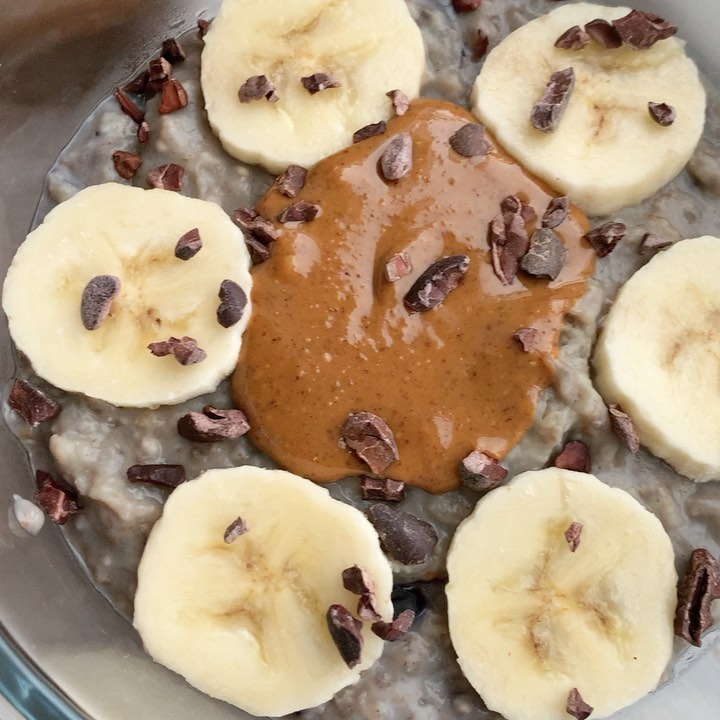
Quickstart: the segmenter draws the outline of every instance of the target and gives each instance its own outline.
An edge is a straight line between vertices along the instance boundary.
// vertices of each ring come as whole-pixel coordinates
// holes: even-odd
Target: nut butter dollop
[[[271,220],[290,204],[302,200],[320,204],[321,212],[312,222],[285,224],[268,261],[254,268],[253,311],[232,385],[235,401],[248,413],[253,441],[283,467],[321,483],[368,470],[338,439],[348,414],[365,410],[381,417],[394,432],[400,458],[385,471],[388,476],[433,492],[444,492],[459,486],[458,463],[474,448],[502,459],[532,425],[539,393],[552,382],[551,360],[555,354],[564,316],[582,295],[594,264],[594,253],[581,238],[588,222],[576,208],[556,230],[566,247],[565,265],[555,280],[535,279],[520,272],[511,285],[503,285],[492,269],[487,229],[506,195],[517,195],[542,217],[552,195],[491,141],[495,149],[485,157],[463,157],[450,147],[448,138],[473,117],[462,108],[443,102],[421,99],[403,116],[392,119],[385,134],[368,138],[320,162],[309,174],[303,190],[292,202],[272,188],[256,208]],[[440,306],[423,313],[409,313],[402,298],[426,267],[448,255],[469,255],[467,275]],[[413,169],[395,183],[384,180],[378,169],[378,161],[391,139],[400,133],[409,133],[413,142]],[[401,251],[411,259],[412,271],[395,282],[387,280],[386,262]],[[539,330],[536,350],[527,353],[512,334],[524,326]],[[537,221],[526,226],[531,233]]]

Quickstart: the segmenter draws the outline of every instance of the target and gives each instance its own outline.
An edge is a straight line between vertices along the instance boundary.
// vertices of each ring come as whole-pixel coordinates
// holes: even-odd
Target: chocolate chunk
[[[366,571],[358,565],[355,565],[342,571],[343,587],[350,592],[360,596],[374,592],[373,583]]]
[[[564,244],[552,229],[543,227],[536,230],[531,237],[528,251],[521,261],[521,267],[526,273],[535,277],[547,277],[554,281],[560,273],[565,263],[566,251]]]
[[[228,526],[224,533],[223,537],[226,544],[231,544],[242,535],[248,532],[249,529],[244,519],[240,517],[238,517]]]
[[[153,93],[162,89],[163,85],[167,83],[172,73],[172,65],[164,58],[161,57],[151,60],[148,66],[148,82],[146,87],[148,92]]]
[[[33,427],[57,417],[61,410],[61,406],[41,390],[24,379],[15,379],[7,401],[8,405]]]
[[[571,27],[559,36],[555,43],[556,48],[570,50],[579,50],[584,48],[590,43],[591,39],[590,35],[583,29],[579,25]]]
[[[409,255],[405,252],[401,252],[393,255],[388,261],[385,266],[385,274],[387,279],[391,282],[396,282],[409,274],[412,270],[412,263]]]
[[[674,242],[667,238],[650,233],[646,233],[643,237],[637,251],[642,254],[652,251],[661,250],[671,246]]]
[[[371,627],[373,633],[385,641],[392,642],[399,640],[411,629],[415,619],[415,614],[412,610],[408,609],[399,614],[397,618],[390,623],[379,620],[373,623]]]
[[[507,285],[512,284],[516,276],[521,258],[525,255],[529,246],[529,240],[525,226],[522,202],[512,195],[502,201],[501,206],[501,213],[495,216],[489,227],[489,241],[491,249],[491,257],[494,271],[502,283]],[[514,213],[510,207],[515,207]]]
[[[472,60],[476,62],[480,61],[487,53],[489,46],[489,36],[482,28],[478,28],[476,33],[475,44],[473,50]]]
[[[334,604],[329,607],[326,615],[329,631],[342,658],[349,668],[353,668],[360,662],[363,643],[362,630],[362,622],[356,620],[346,608],[338,604]]]
[[[308,171],[302,166],[291,164],[286,169],[275,181],[276,186],[281,194],[290,198],[295,198],[304,186],[306,181]]]
[[[234,326],[243,316],[245,308],[247,304],[247,296],[242,287],[232,280],[226,279],[222,281],[219,292],[220,303],[217,309],[217,318],[219,323],[222,327],[227,328]]]
[[[138,126],[136,134],[138,142],[141,144],[145,144],[149,141],[150,135],[150,131],[149,124],[144,119]]]
[[[533,127],[543,132],[553,132],[557,127],[564,113],[574,88],[575,79],[573,67],[569,67],[563,70],[555,72],[551,75],[542,98],[532,107],[531,120]]]
[[[201,40],[204,38],[208,31],[212,22],[202,18],[197,19],[198,35]]]
[[[576,551],[580,544],[583,527],[582,523],[575,521],[573,521],[565,532],[565,538],[572,553]]]
[[[395,115],[400,116],[404,115],[407,111],[409,109],[410,101],[405,93],[398,89],[394,89],[385,94],[391,99]]]
[[[618,222],[608,222],[590,231],[583,236],[590,244],[598,257],[606,257],[625,236],[627,229],[625,224]]]
[[[441,259],[434,263],[421,274],[404,297],[404,304],[409,312],[423,312],[439,306],[458,285],[465,275],[468,269],[470,260],[467,255],[453,255]]]
[[[128,93],[142,94],[145,92],[149,78],[149,72],[145,70],[140,72],[137,76],[123,86],[122,90]]]
[[[401,133],[393,138],[387,145],[380,159],[380,170],[383,177],[389,181],[396,181],[406,176],[412,168],[413,164],[413,144],[411,136],[407,133]]]
[[[136,464],[127,469],[127,479],[131,482],[142,482],[164,487],[174,488],[185,482],[186,477],[183,465],[167,464]]]
[[[142,164],[142,159],[140,155],[126,151],[118,150],[113,153],[112,158],[116,172],[123,178],[128,180],[133,178]]]
[[[393,462],[399,459],[398,451],[393,432],[383,419],[372,413],[364,411],[350,414],[345,422],[341,431],[342,442],[357,455],[359,459],[366,463],[373,473],[380,474]]]
[[[108,316],[111,308],[112,302],[119,292],[121,285],[119,277],[110,275],[100,275],[92,278],[84,288],[81,301],[81,317],[84,327],[88,330],[96,330]]]
[[[405,483],[388,478],[375,478],[367,476],[361,476],[360,480],[361,496],[363,500],[381,500],[391,502],[400,502],[405,499]]]
[[[147,179],[148,183],[151,187],[173,191],[179,191],[183,187],[185,171],[183,167],[174,163],[167,163],[156,168],[149,173]]]
[[[324,73],[317,73],[301,78],[301,82],[304,88],[312,95],[324,90],[328,89],[341,87],[341,83],[337,78],[330,74]]]
[[[127,115],[135,122],[139,124],[143,121],[145,113],[136,104],[125,91],[118,87],[115,92],[115,96],[122,111]]]
[[[622,409],[618,404],[610,404],[608,408],[612,428],[616,434],[620,437],[631,452],[635,453],[639,450],[640,444],[637,432],[631,419]]]
[[[368,138],[376,136],[385,133],[387,129],[387,124],[384,120],[379,122],[366,125],[358,130],[353,135],[353,143],[357,143]]]
[[[676,118],[676,111],[673,107],[665,103],[648,102],[648,110],[651,117],[655,122],[664,127],[672,125]]]
[[[450,146],[459,154],[465,157],[470,157],[483,156],[492,150],[492,145],[485,139],[485,130],[482,125],[475,123],[467,123],[454,133],[449,140]]]
[[[154,356],[162,357],[172,354],[181,365],[189,365],[196,364],[204,360],[207,356],[205,351],[198,347],[196,340],[188,336],[184,336],[181,340],[172,336],[168,340],[149,343],[148,348]]]
[[[188,102],[188,98],[187,93],[181,83],[176,78],[172,78],[162,85],[162,98],[157,111],[161,114],[169,114],[187,106]]]
[[[269,258],[270,252],[269,246],[252,236],[246,235],[244,239],[247,248],[253,265],[256,265],[266,261]]]
[[[77,490],[60,477],[56,478],[49,473],[42,470],[36,470],[36,488],[35,501],[38,505],[52,521],[59,525],[64,525],[70,515],[78,513],[81,509]]]
[[[187,261],[196,255],[202,247],[202,242],[198,228],[193,228],[181,236],[175,247],[174,253],[176,258]]]
[[[367,516],[378,533],[382,548],[385,552],[399,562],[405,565],[415,565],[425,562],[430,556],[438,542],[438,535],[431,524],[411,514],[401,511],[390,505],[376,503],[370,506],[367,511]]]
[[[573,440],[566,443],[553,462],[554,467],[586,473],[589,473],[591,469],[591,461],[589,449],[586,444],[578,440]]]
[[[472,452],[461,461],[459,468],[459,472],[462,484],[472,490],[483,492],[487,492],[499,486],[508,475],[508,470],[501,465],[498,459],[477,450]]]
[[[278,238],[280,236],[280,232],[271,221],[261,215],[253,209],[247,208],[237,208],[234,213],[234,217],[235,221],[246,234],[254,237],[264,244],[267,245]]]
[[[594,708],[585,702],[576,687],[569,692],[566,708],[567,714],[571,715],[578,720],[585,720],[590,716],[594,709]]]
[[[569,199],[566,195],[552,198],[541,220],[542,227],[552,229],[560,225],[567,218],[569,211]]]
[[[177,422],[177,429],[180,436],[190,441],[202,443],[213,443],[228,439],[234,439],[244,435],[249,431],[250,426],[246,416],[240,409],[222,409],[206,406],[202,412],[190,412],[179,418]]]
[[[285,208],[277,218],[280,223],[299,222],[310,222],[316,218],[320,211],[320,206],[319,204],[301,200]]]
[[[678,600],[674,624],[675,635],[683,638],[696,647],[701,647],[702,636],[714,623],[711,608],[712,602],[720,597],[720,568],[716,559],[709,551],[703,548],[697,548],[692,552],[688,569],[679,582],[677,594]]]
[[[473,11],[478,9],[482,5],[482,0],[452,0],[452,4],[454,9],[457,13],[465,13]]]
[[[668,38],[676,34],[678,28],[655,14],[638,10],[631,10],[628,14],[612,22],[622,42],[639,49],[647,49],[660,40]]]
[[[604,19],[597,18],[585,24],[584,29],[587,34],[598,44],[607,49],[615,49],[621,47],[622,41],[616,28]]]
[[[522,347],[523,351],[527,353],[534,352],[537,348],[539,332],[536,328],[528,327],[519,328],[513,335],[513,339],[519,342]]]
[[[176,38],[171,37],[163,40],[161,56],[173,65],[183,61],[186,59],[186,53]]]
[[[263,98],[273,103],[279,100],[274,83],[265,75],[256,75],[248,78],[241,86],[238,92],[238,97],[241,103],[247,103],[262,100]]]

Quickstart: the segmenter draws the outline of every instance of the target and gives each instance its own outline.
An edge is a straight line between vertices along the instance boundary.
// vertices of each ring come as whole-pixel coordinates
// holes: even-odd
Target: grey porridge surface
[[[679,567],[683,566],[692,548],[701,545],[720,554],[720,483],[694,484],[642,449],[636,456],[628,452],[610,431],[605,406],[593,387],[590,357],[597,330],[620,285],[652,256],[637,253],[643,232],[652,232],[674,239],[717,233],[720,226],[720,172],[716,147],[720,130],[720,94],[710,87],[706,132],[686,171],[642,205],[620,211],[612,218],[626,223],[631,232],[609,257],[599,261],[587,294],[566,320],[555,385],[542,396],[534,425],[506,460],[511,474],[545,466],[568,438],[583,438],[591,448],[594,473],[609,484],[626,489],[659,517],[674,542]],[[128,484],[124,471],[134,463],[183,463],[190,478],[207,469],[254,463],[272,467],[272,461],[258,453],[246,439],[206,445],[187,442],[175,432],[179,416],[207,405],[231,406],[227,382],[211,395],[159,409],[125,409],[59,391],[33,378],[64,406],[53,425],[31,430],[14,414],[6,411],[7,421],[26,447],[35,468],[55,468],[79,489],[86,507],[65,526],[63,534],[97,586],[122,614],[131,618],[136,569],[148,533],[161,511],[166,492],[149,486]],[[143,187],[148,170],[168,161],[186,167],[185,194],[217,202],[229,213],[239,206],[252,206],[273,181],[269,173],[242,165],[225,154],[205,122],[199,79],[200,41],[194,32],[182,38],[189,57],[174,70],[189,94],[189,107],[164,117],[157,113],[158,98],[148,101],[147,118],[151,128],[151,143],[141,148],[136,141],[134,123],[120,112],[113,97],[102,102],[70,142],[49,174],[37,222],[51,207],[89,184],[119,180],[110,157],[117,148],[142,153],[144,163],[134,182]],[[381,660],[355,685],[339,693],[332,702],[302,714],[309,719],[386,717],[406,718],[493,718],[461,675],[449,642],[441,585],[431,584],[431,608],[405,640],[388,645]],[[471,57],[478,26],[488,32],[491,48],[510,31],[554,5],[544,0],[508,4],[503,0],[485,0],[480,12],[457,16],[447,0],[409,0],[409,5],[424,34],[429,63],[423,93],[465,105],[480,64]],[[436,496],[409,487],[403,509],[431,521],[441,538],[435,552],[423,566],[394,566],[397,583],[444,579],[444,557],[457,524],[470,513],[478,497],[467,489]],[[361,500],[356,477],[328,486],[332,495],[362,509],[369,504]],[[684,643],[677,641],[676,668],[690,657]],[[34,378],[25,360],[18,358],[19,376]]]

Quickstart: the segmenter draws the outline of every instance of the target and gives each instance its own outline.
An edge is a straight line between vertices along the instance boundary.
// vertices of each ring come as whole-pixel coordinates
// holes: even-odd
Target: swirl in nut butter
[[[510,285],[503,284],[493,270],[487,234],[505,196],[516,195],[542,216],[553,195],[487,138],[494,148],[485,156],[464,157],[450,147],[449,138],[473,117],[462,108],[443,102],[421,99],[405,115],[391,119],[385,133],[364,140],[324,160],[310,170],[304,187],[292,201],[272,188],[256,207],[261,214],[273,220],[288,206],[300,199],[319,204],[322,210],[312,222],[277,224],[282,230],[268,260],[254,269],[253,311],[232,385],[234,399],[249,417],[253,442],[283,467],[321,483],[368,471],[366,466],[340,442],[341,429],[349,414],[366,410],[382,418],[393,431],[400,456],[384,474],[437,494],[459,486],[458,465],[475,448],[502,460],[532,424],[539,394],[553,382],[552,361],[556,355],[564,317],[581,297],[594,266],[594,253],[581,237],[587,228],[586,218],[574,207],[555,231],[566,247],[565,264],[556,279],[532,278],[521,271]],[[465,277],[440,305],[425,312],[410,312],[402,300],[414,282],[434,262],[449,255],[466,255],[471,259]],[[414,146],[411,172],[397,181],[386,181],[378,169],[380,156],[398,133],[410,133]],[[389,258],[407,252],[413,269],[395,282],[388,281],[385,268]],[[513,335],[520,328],[536,328],[538,345],[528,353]],[[526,224],[529,233],[540,223],[537,219]]]

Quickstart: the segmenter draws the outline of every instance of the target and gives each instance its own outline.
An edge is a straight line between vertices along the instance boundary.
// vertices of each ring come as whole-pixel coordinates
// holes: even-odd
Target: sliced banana
[[[684,42],[674,37],[660,41],[644,51],[627,46],[608,50],[593,42],[581,50],[565,50],[553,46],[562,32],[600,17],[609,21],[627,15],[628,8],[579,3],[565,5],[517,29],[489,53],[472,92],[473,111],[488,127],[505,149],[527,168],[591,215],[604,215],[646,199],[674,177],[689,160],[702,134],[705,112],[705,93],[694,64],[684,53]],[[573,67],[576,81],[567,108],[555,132],[540,132],[530,122],[531,108],[542,96],[551,73]],[[649,116],[648,102],[666,103],[674,107],[678,116],[672,125],[663,128]]]
[[[677,471],[697,481],[720,479],[720,405],[715,396],[720,394],[720,238],[705,236],[682,241],[657,255],[623,286],[605,320],[594,354],[597,387],[608,404],[617,403],[631,417],[642,443],[656,455],[670,463]]]
[[[656,686],[672,654],[677,579],[671,542],[657,518],[624,491],[607,486],[591,475],[553,468],[521,474],[481,499],[472,515],[459,526],[448,555],[449,582],[447,588],[450,635],[463,672],[488,706],[510,720],[564,720],[569,693],[576,688],[585,702],[594,708],[593,717],[604,717],[640,698]]]
[[[424,48],[420,31],[412,19],[405,0],[305,0],[293,3],[287,0],[225,0],[207,35],[202,57],[201,80],[209,122],[228,153],[245,162],[261,165],[278,174],[290,164],[308,166],[352,143],[352,134],[363,126],[389,118],[392,103],[385,93],[398,88],[411,98],[417,97],[425,65]],[[262,99],[241,103],[237,94],[247,79],[265,75],[275,88],[276,101]],[[332,75],[341,85],[310,94],[300,79],[320,73]]]
[[[214,389],[234,368],[250,313],[250,260],[241,233],[218,205],[163,190],[146,190],[110,183],[89,187],[55,208],[18,249],[5,280],[2,301],[14,342],[29,359],[36,373],[59,388],[95,397],[120,406],[148,406],[177,403]],[[119,279],[119,293],[111,300],[109,315],[93,330],[87,330],[81,312],[85,291],[92,279],[107,275]],[[166,341],[171,337],[192,337],[206,354],[204,361],[182,366],[173,355],[155,357],[148,348],[149,343]],[[224,280],[231,280],[243,289],[248,301],[241,319],[227,329],[218,322],[219,293]],[[203,249],[186,262],[175,257],[175,247],[182,235],[198,227]]]
[[[139,568],[134,623],[151,657],[184,676],[196,688],[259,716],[279,716],[324,703],[340,689],[355,682],[381,655],[383,642],[370,631],[370,621],[362,627],[363,645],[360,663],[350,670],[329,633],[326,615],[330,605],[341,604],[355,615],[359,598],[343,588],[342,571],[358,564],[374,582],[377,609],[385,622],[392,619],[392,573],[374,529],[360,511],[331,498],[327,491],[300,477],[281,471],[247,467],[211,470],[174,490],[148,540]]]

